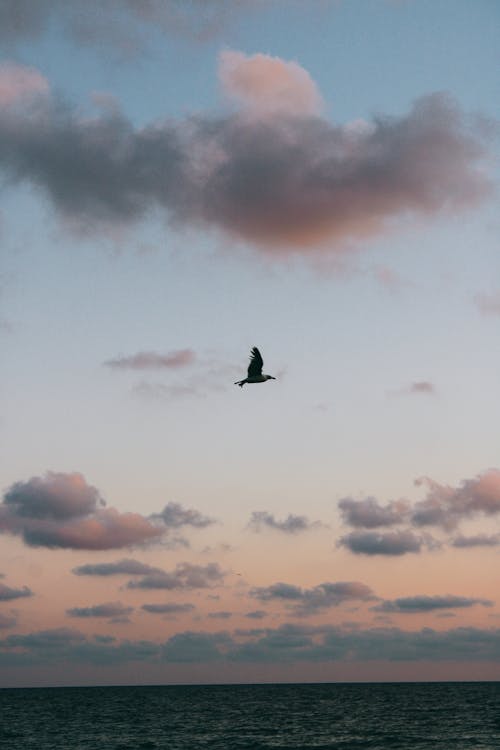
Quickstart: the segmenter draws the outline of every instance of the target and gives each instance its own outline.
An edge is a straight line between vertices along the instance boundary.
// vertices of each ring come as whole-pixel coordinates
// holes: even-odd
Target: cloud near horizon
[[[196,511],[185,509],[175,503],[169,503],[161,513],[146,517],[136,513],[122,513],[114,508],[108,508],[96,488],[88,484],[81,473],[64,474],[49,471],[44,477],[33,477],[27,481],[14,483],[7,491],[0,506],[0,532],[20,536],[28,546],[65,549],[98,550],[116,549],[162,541],[169,542],[169,532],[182,526],[200,527],[211,522]]]
[[[233,92],[245,93],[247,103],[243,110],[220,116],[197,115],[183,120],[169,119],[136,129],[117,107],[86,119],[35,84],[37,96],[21,82],[28,69],[12,64],[2,66],[0,75],[15,94],[15,106],[3,108],[0,115],[0,169],[12,181],[28,182],[49,196],[56,210],[68,225],[97,231],[116,224],[124,226],[145,217],[156,205],[164,209],[174,226],[214,227],[267,253],[310,252],[312,247],[343,250],[359,239],[376,234],[402,216],[430,216],[443,210],[461,210],[474,206],[490,193],[490,184],[481,167],[485,155],[479,132],[474,134],[453,98],[439,92],[417,99],[409,113],[401,117],[377,117],[363,129],[337,125],[316,114],[285,109],[260,116],[264,94],[256,82],[271,63],[262,56],[245,57],[235,52],[221,58],[222,83]],[[287,82],[286,102],[304,93],[304,84],[298,81],[300,66],[271,58],[272,64],[280,65]],[[250,81],[235,80],[235,71],[229,74],[229,59],[240,61],[235,70],[253,71]]]
[[[21,635],[13,634],[0,640],[0,664],[15,666],[65,663],[110,664],[131,662],[160,663],[212,663],[216,662],[253,663],[373,661],[417,661],[460,662],[497,661],[500,657],[500,629],[469,627],[459,627],[443,631],[438,631],[427,627],[417,631],[407,631],[396,627],[350,628],[332,625],[312,626],[286,623],[276,628],[263,628],[245,633],[241,631],[208,633],[189,631],[177,633],[162,643],[150,641],[119,641],[109,636],[86,637],[82,632],[69,628],[38,631]]]

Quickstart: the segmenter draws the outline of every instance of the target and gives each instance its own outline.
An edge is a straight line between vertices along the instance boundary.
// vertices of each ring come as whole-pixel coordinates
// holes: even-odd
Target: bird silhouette
[[[276,379],[275,377],[266,374],[262,374],[263,360],[261,355],[257,347],[253,347],[251,351],[250,362],[248,370],[247,378],[234,382],[241,387],[246,383],[261,383],[271,379]]]

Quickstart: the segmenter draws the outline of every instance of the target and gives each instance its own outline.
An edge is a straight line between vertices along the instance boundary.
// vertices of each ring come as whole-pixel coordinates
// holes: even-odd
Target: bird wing
[[[248,367],[248,377],[262,375],[263,360],[261,355],[257,347],[252,347],[251,354],[250,363]]]

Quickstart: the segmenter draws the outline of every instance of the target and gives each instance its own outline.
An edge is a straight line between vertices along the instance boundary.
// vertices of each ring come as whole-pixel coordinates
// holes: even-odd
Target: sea
[[[155,686],[0,689],[0,750],[268,750],[272,749],[359,750],[363,748],[374,750],[500,750],[500,683],[491,682],[444,683],[284,684],[201,686]]]

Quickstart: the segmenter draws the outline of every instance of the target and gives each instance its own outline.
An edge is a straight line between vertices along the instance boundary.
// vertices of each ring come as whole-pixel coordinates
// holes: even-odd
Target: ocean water
[[[381,683],[375,684],[311,684],[227,686],[181,686],[0,689],[0,750],[178,750],[266,750],[270,748],[331,750],[389,750],[400,748],[409,750],[500,750],[500,683]]]

